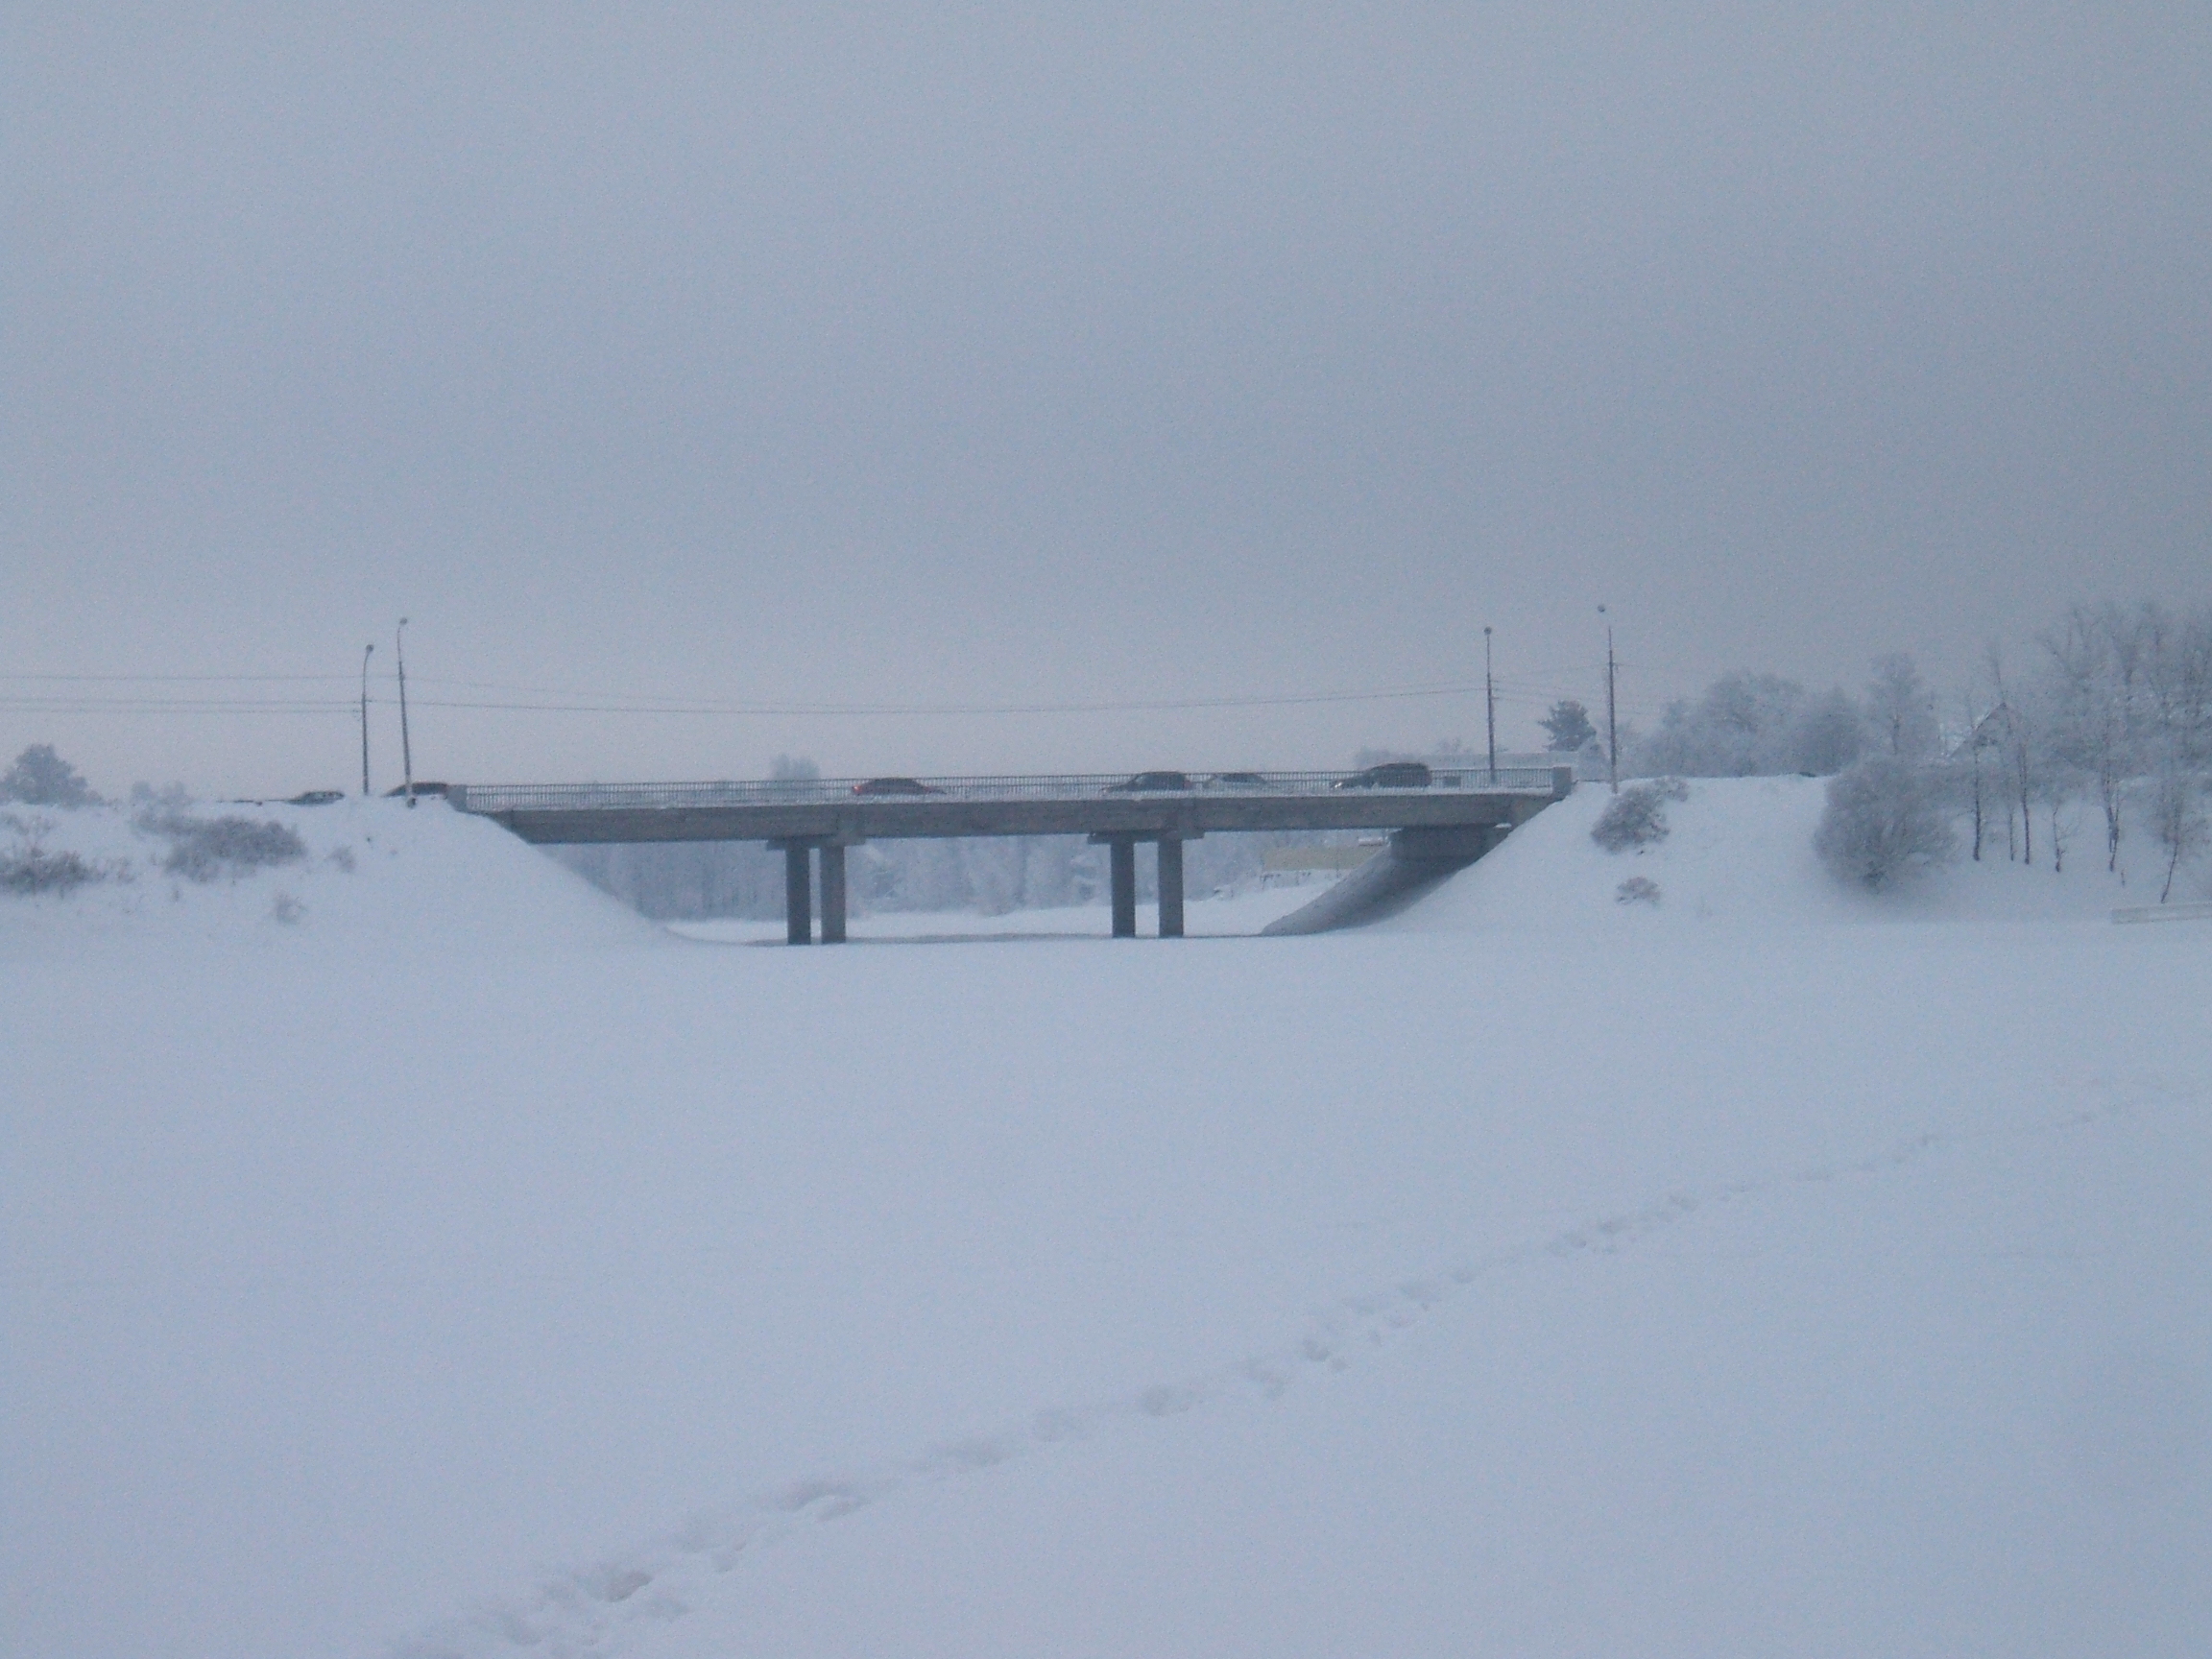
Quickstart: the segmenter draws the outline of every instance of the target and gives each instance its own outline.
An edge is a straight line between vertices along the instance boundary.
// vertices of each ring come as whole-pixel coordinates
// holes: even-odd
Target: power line
[[[802,717],[979,716],[1161,711],[1426,699],[1473,694],[1479,685],[1453,683],[1368,690],[1197,698],[1046,702],[1026,704],[792,704],[637,697],[541,691],[539,695],[565,699],[557,702],[447,698],[413,699],[424,707],[481,711]],[[0,709],[36,712],[329,712],[354,709],[357,699],[182,698],[0,694]]]
[[[88,683],[110,684],[163,683],[224,683],[228,684],[272,683],[351,682],[352,676],[319,674],[82,674],[40,672],[12,673],[0,672],[0,681],[21,681],[46,683]]]
[[[1173,711],[1416,701],[1475,695],[1483,689],[1478,682],[1448,682],[1372,689],[1176,698],[1046,701],[1014,704],[808,704],[585,691],[417,676],[417,685],[510,692],[545,701],[489,698],[415,698],[421,706],[460,711],[800,718],[982,717]],[[130,714],[329,714],[356,712],[359,698],[133,694],[58,690],[45,692],[0,692],[0,710],[23,713]],[[238,675],[0,673],[0,682],[84,685],[351,685],[353,676],[242,674]],[[1498,678],[1499,700],[1524,707],[1573,694],[1551,676],[1598,672],[1581,667]]]

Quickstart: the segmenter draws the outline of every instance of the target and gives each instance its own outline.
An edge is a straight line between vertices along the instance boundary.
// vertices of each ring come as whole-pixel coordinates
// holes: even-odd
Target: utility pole
[[[1489,784],[1495,789],[1497,782],[1497,757],[1494,683],[1492,673],[1492,627],[1485,624],[1483,631],[1485,645],[1485,685]]]
[[[412,781],[411,746],[409,733],[403,647],[403,631],[409,619],[402,616],[396,631],[396,655],[397,659],[397,681],[402,727],[403,767],[407,806],[411,809],[417,805]]]
[[[361,677],[360,712],[362,765],[362,795],[366,800],[371,794],[368,678],[370,658],[373,650],[373,642],[365,646]]]
[[[1609,770],[1609,787],[1613,793],[1619,793],[1617,708],[1616,699],[1616,665],[1612,627],[1608,619],[1606,626],[1607,654],[1606,670],[1607,743]],[[1607,607],[1601,604],[1597,608],[1601,615],[1607,614]]]

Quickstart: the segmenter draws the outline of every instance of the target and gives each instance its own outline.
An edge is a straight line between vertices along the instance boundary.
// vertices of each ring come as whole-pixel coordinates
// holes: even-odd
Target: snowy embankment
[[[0,902],[4,1289],[0,1485],[8,1564],[0,1648],[49,1655],[1208,1653],[2194,1653],[2212,1646],[2211,926],[2111,927],[2102,874],[1970,868],[1890,908],[1831,890],[1802,852],[1818,786],[1696,784],[1660,848],[1608,856],[1588,844],[1596,792],[1552,810],[1389,929],[1314,938],[800,951],[702,949],[639,926],[529,850],[432,808],[301,832],[413,837],[390,862],[295,866],[300,919],[274,921],[276,870],[222,887]],[[1662,889],[1656,908],[1613,900],[1637,870]]]
[[[2053,872],[2046,822],[2036,822],[2038,862],[2033,866],[2008,861],[2001,817],[1979,863],[1968,857],[1964,839],[1956,862],[1928,872],[1902,892],[1875,895],[1844,886],[1822,871],[1812,847],[1827,793],[1825,780],[1788,777],[1691,781],[1686,801],[1664,804],[1668,834],[1654,846],[1620,853],[1602,851],[1588,832],[1613,797],[1601,786],[1585,786],[1390,926],[1427,932],[1596,927],[1634,938],[1658,930],[1699,934],[1715,924],[1769,928],[1807,926],[2108,921],[2113,907],[2154,902],[2164,866],[2147,848],[2128,842],[2119,875],[2105,872],[2102,826],[2070,825],[2064,875]],[[1622,899],[1622,884],[1640,878],[1657,891],[1642,902]],[[2210,873],[2191,871],[2190,879],[2200,884]]]
[[[0,953],[47,955],[110,944],[159,950],[199,946],[290,949],[324,944],[356,954],[436,946],[473,951],[637,944],[660,940],[661,932],[486,821],[456,814],[431,800],[410,811],[402,802],[349,800],[313,808],[278,804],[201,804],[175,813],[0,806],[0,870],[31,867],[37,854],[74,857],[87,878],[66,889],[26,896],[0,891]],[[205,830],[240,825],[263,838],[228,858],[226,840]]]

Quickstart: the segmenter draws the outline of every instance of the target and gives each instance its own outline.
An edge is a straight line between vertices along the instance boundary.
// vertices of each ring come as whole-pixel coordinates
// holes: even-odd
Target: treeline
[[[1860,698],[1838,688],[1815,694],[1777,675],[1743,673],[1722,676],[1700,698],[1671,703],[1655,732],[1623,737],[1622,764],[1625,777],[1725,777],[1798,773],[1832,776],[1874,757],[1920,768],[1966,818],[1972,857],[1991,856],[2000,837],[2008,858],[2061,867],[2080,814],[2093,808],[2108,869],[2117,869],[2128,814],[2141,810],[2172,868],[2205,840],[2204,788],[2212,766],[2212,607],[2181,613],[2149,603],[2076,606],[2036,636],[2029,652],[2012,661],[1995,644],[1947,693],[1936,690],[1907,656],[1881,657]],[[1582,734],[1574,709],[1555,706],[1546,725]]]
[[[2094,822],[2108,868],[2118,868],[2124,835],[2135,814],[2168,855],[2168,873],[2211,836],[2204,809],[2212,769],[2212,606],[2182,612],[2151,602],[2074,606],[2012,658],[1993,644],[1979,661],[1939,688],[1905,655],[1876,658],[1862,691],[1814,691],[1784,676],[1744,670],[1720,676],[1699,697],[1672,702],[1650,733],[1622,732],[1621,774],[1628,778],[1836,775],[1879,758],[1912,769],[1968,829],[1971,853],[2062,865],[2081,820]],[[854,850],[849,868],[854,908],[866,911],[1017,910],[1104,902],[1107,854],[1077,836],[878,843]],[[749,844],[703,843],[559,849],[554,856],[655,919],[779,917],[783,903],[781,854]],[[1187,885],[1194,898],[1257,878],[1269,849],[1352,837],[1282,834],[1211,836],[1187,846]],[[0,778],[0,803],[75,807],[99,799],[49,744],[29,747]],[[1583,779],[1604,778],[1608,764],[1588,708],[1563,698],[1543,718],[1552,756],[1573,756]],[[1475,751],[1455,741],[1421,757],[1363,748],[1356,765],[1396,758],[1474,758]],[[820,775],[808,759],[778,756],[773,775],[803,780]],[[1151,898],[1152,864],[1140,859],[1140,888]],[[138,784],[132,802],[150,807],[156,796]]]

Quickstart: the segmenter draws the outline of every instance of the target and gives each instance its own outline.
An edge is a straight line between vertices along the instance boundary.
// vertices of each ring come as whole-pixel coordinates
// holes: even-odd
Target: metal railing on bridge
[[[1355,771],[1292,771],[1188,774],[1184,784],[1156,781],[1163,775],[1097,774],[988,775],[909,778],[730,781],[706,782],[450,785],[445,797],[456,809],[479,814],[605,809],[671,809],[785,805],[826,805],[870,800],[942,798],[988,801],[1107,799],[1133,796],[1310,796],[1353,789],[1380,794],[1488,793],[1551,793],[1555,777],[1552,767],[1476,768],[1431,769],[1428,784],[1377,783],[1365,773]]]

